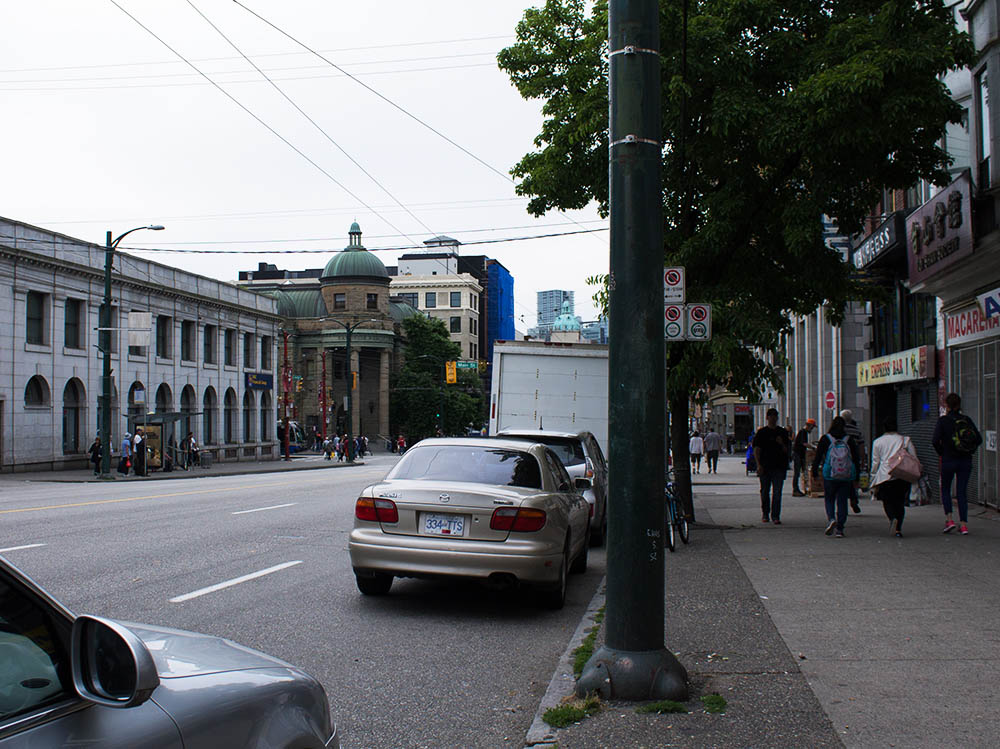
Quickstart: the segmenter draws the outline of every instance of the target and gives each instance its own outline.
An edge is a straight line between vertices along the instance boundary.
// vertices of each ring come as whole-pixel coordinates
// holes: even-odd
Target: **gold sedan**
[[[528,444],[521,439],[427,439],[410,448],[383,481],[365,488],[356,502],[354,528],[349,539],[349,551],[359,590],[365,595],[385,595],[396,577],[477,579],[499,590],[525,584],[537,588],[546,607],[561,608],[565,600],[568,573],[586,571],[590,520],[589,506],[581,493],[591,486],[589,478],[572,479],[555,453],[543,444]]]

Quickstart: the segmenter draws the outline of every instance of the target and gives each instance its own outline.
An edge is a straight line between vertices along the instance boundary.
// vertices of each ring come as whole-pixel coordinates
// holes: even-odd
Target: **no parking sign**
[[[684,305],[672,304],[667,304],[664,309],[664,328],[665,340],[669,341],[684,340],[685,335],[684,326]]]
[[[711,339],[711,304],[699,303],[697,304],[687,304],[687,340],[696,341],[707,341]]]

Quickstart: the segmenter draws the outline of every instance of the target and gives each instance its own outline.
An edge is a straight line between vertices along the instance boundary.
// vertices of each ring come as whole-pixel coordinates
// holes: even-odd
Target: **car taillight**
[[[532,532],[540,530],[544,526],[546,519],[546,514],[544,510],[529,508],[521,508],[505,507],[496,509],[491,517],[490,528],[494,530],[522,532]]]
[[[587,457],[586,464],[585,477],[593,479],[594,475],[593,466],[591,459]]]
[[[397,507],[394,502],[388,499],[380,498],[374,499],[361,497],[357,500],[356,505],[355,514],[357,519],[371,522],[392,523],[397,523],[399,519]]]

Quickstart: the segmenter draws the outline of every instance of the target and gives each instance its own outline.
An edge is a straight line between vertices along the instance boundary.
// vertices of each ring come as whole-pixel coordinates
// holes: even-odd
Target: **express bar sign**
[[[857,368],[857,386],[864,387],[933,377],[934,346],[922,346],[893,354],[858,363]]]

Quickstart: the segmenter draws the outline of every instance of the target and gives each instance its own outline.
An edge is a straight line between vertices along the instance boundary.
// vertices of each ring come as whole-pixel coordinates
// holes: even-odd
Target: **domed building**
[[[550,341],[559,342],[581,342],[581,323],[579,319],[572,314],[572,304],[568,299],[562,303],[561,314],[557,316],[552,325],[550,336]]]
[[[240,282],[277,300],[279,312],[287,323],[289,360],[294,381],[288,418],[294,418],[309,432],[314,425],[321,432],[325,414],[326,432],[362,434],[373,440],[379,436],[389,437],[389,376],[398,354],[401,321],[418,310],[403,302],[390,300],[389,275],[384,264],[361,244],[362,230],[356,221],[350,226],[348,246],[333,255],[322,270],[286,271],[262,263],[256,272],[240,272]],[[283,364],[283,348],[279,340],[278,366]],[[326,398],[322,399],[325,369]],[[352,410],[348,416],[348,399]]]

